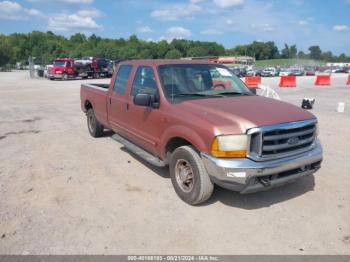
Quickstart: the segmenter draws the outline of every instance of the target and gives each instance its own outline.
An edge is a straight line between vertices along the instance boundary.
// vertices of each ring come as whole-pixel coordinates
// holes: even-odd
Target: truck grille
[[[255,160],[260,161],[281,158],[301,153],[310,150],[314,144],[316,137],[317,121],[315,119],[289,123],[271,126],[267,126],[259,128],[254,128],[248,131],[251,138],[250,143],[250,150],[249,157]]]

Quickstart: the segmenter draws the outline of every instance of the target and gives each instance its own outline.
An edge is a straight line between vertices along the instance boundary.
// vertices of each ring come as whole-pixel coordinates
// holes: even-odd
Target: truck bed
[[[107,115],[107,93],[109,88],[109,84],[83,84],[82,83],[80,92],[81,98],[82,103],[81,106],[84,112],[87,112],[87,110],[90,106],[94,108],[94,111],[97,118],[106,128],[108,128]],[[86,105],[89,104],[91,105]]]

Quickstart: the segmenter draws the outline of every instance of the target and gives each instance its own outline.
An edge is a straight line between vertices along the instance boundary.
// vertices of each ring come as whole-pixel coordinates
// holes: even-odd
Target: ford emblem
[[[294,145],[298,144],[299,140],[299,138],[297,137],[292,137],[288,139],[287,142],[289,145]]]

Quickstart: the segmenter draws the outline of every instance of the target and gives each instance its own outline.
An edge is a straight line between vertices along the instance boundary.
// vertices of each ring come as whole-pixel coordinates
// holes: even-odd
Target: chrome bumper
[[[315,172],[319,169],[322,161],[322,147],[319,141],[317,140],[314,147],[311,150],[301,154],[290,157],[262,162],[257,162],[247,158],[241,159],[223,159],[217,158],[201,152],[201,156],[206,169],[213,181],[215,183],[225,188],[243,193],[251,193],[269,189],[273,187],[280,186],[294,181],[301,177],[313,174]]]
[[[63,78],[63,74],[48,74],[48,78],[62,79]]]

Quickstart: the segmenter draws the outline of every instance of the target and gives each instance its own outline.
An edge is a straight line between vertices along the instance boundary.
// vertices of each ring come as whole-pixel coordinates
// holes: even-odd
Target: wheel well
[[[91,102],[87,100],[87,102],[86,100],[84,106],[86,111],[87,111],[92,108],[93,108],[91,103],[89,103]]]
[[[177,148],[181,146],[188,145],[193,145],[190,142],[185,139],[179,137],[175,137],[175,138],[170,139],[167,144],[165,149],[166,153],[167,154],[171,153]]]

